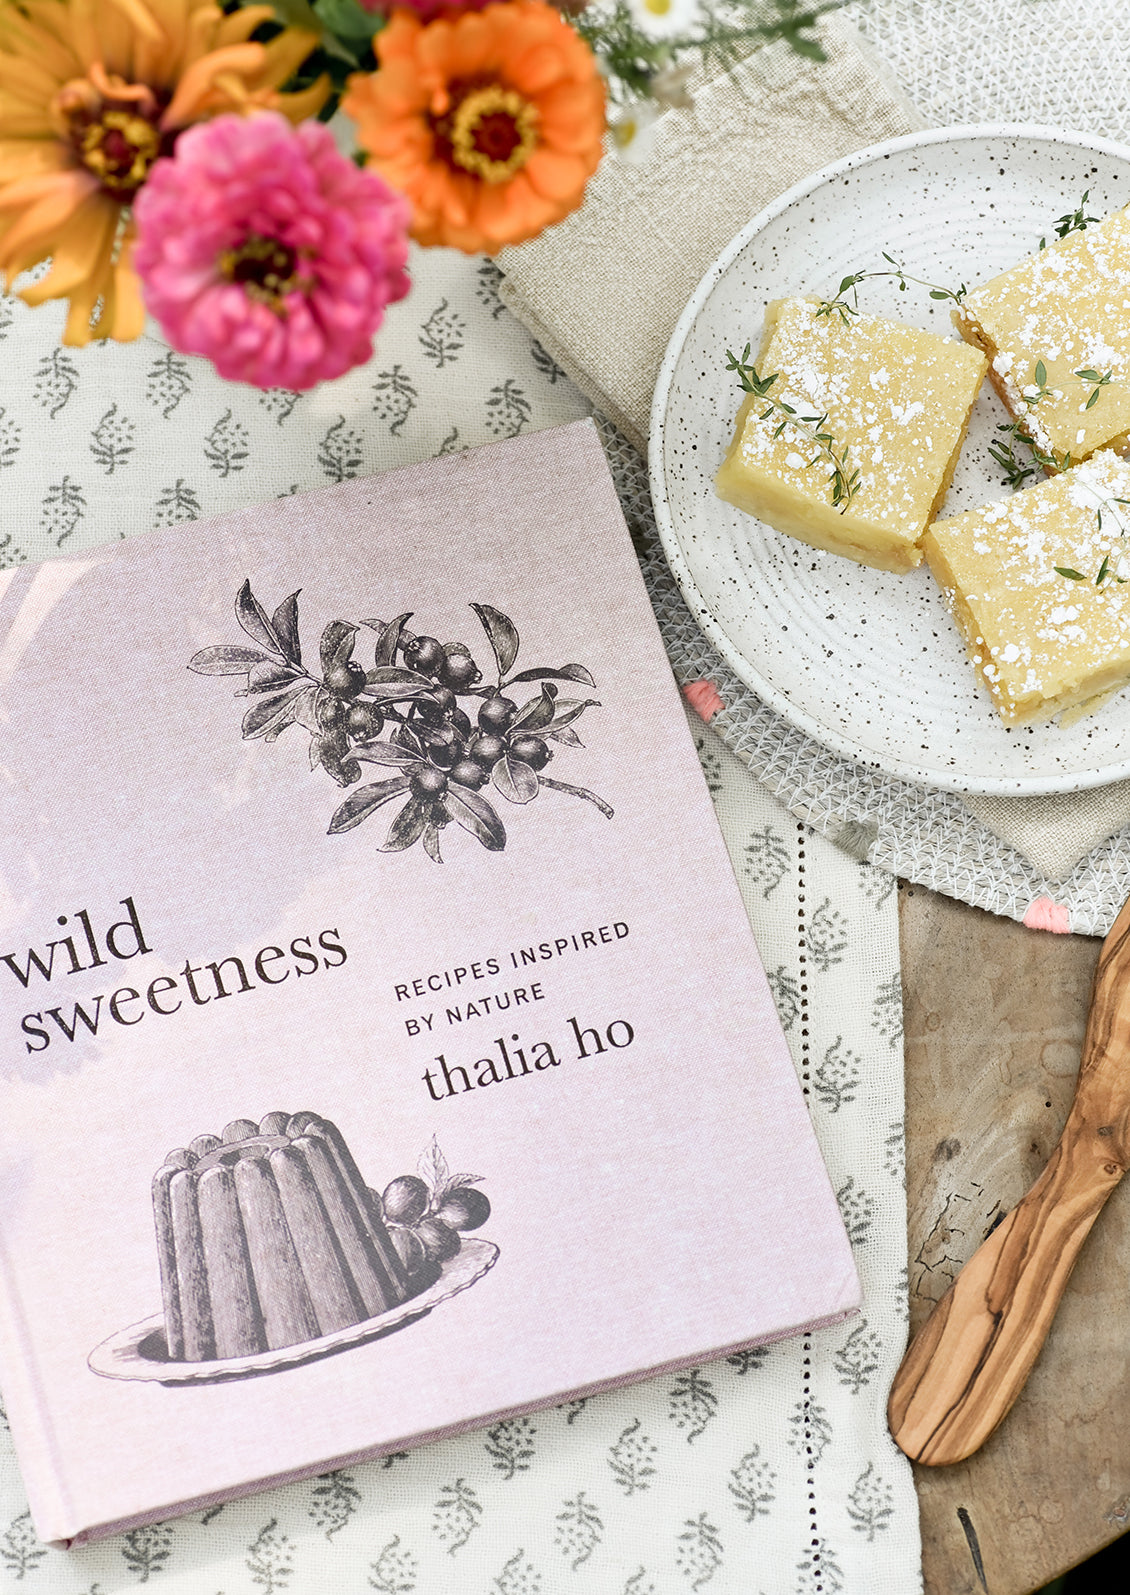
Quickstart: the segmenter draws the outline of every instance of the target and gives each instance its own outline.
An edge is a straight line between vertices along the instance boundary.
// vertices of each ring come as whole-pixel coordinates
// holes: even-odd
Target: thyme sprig
[[[1122,561],[1120,555],[1113,566],[1110,552],[1104,555],[1094,582],[1097,587],[1101,587],[1104,581],[1111,580],[1120,585],[1128,583],[1130,577],[1119,575],[1117,567]],[[1089,581],[1088,577],[1070,567],[1055,566],[1056,573],[1072,581]],[[1106,503],[1130,506],[1130,498],[1111,497]],[[1101,534],[1103,523],[1102,505],[1096,506],[1097,528]],[[1126,529],[1119,517],[1119,538],[1125,537]]]
[[[1111,383],[1113,376],[1112,369],[1108,369],[1105,373],[1100,374],[1097,370],[1090,368],[1084,368],[1074,371],[1073,375],[1078,379],[1095,384],[1093,390],[1088,398],[1084,408],[1088,410],[1094,406],[1098,400],[1102,388]]]
[[[1130,499],[1114,497],[1106,502],[1126,506],[1130,506]],[[1097,528],[1101,533],[1103,521],[1101,505],[1096,508],[1097,522]],[[1119,523],[1119,534],[1120,538],[1125,536],[1125,528],[1120,518]]]
[[[867,280],[879,278],[895,278],[898,282],[900,292],[906,292],[910,283],[927,288],[933,300],[950,300],[959,305],[968,291],[964,282],[955,290],[910,275],[894,257],[884,251],[881,257],[888,262],[891,269],[857,272],[843,278],[835,296],[829,300],[821,301],[816,313],[818,317],[836,314],[846,326],[859,312],[857,285]],[[850,301],[843,296],[851,293]]]
[[[1019,397],[1025,408],[1025,415],[997,426],[997,431],[1003,436],[989,445],[989,455],[1005,472],[1004,483],[1015,489],[1041,471],[1059,473],[1069,468],[1073,462],[1069,451],[1060,456],[1045,450],[1027,429],[1026,416],[1046,399],[1063,397],[1059,390],[1049,387],[1046,366],[1043,360],[1038,360],[1034,372],[1035,382],[1020,392]],[[1078,380],[1094,384],[1083,409],[1089,410],[1097,403],[1103,388],[1115,380],[1112,369],[1102,373],[1093,368],[1080,368],[1072,373]],[[1023,443],[1028,451],[1026,456],[1017,454],[1017,443]]]
[[[1060,239],[1067,237],[1072,232],[1085,230],[1088,225],[1100,221],[1097,217],[1084,215],[1084,210],[1089,198],[1089,190],[1085,190],[1078,209],[1059,218],[1055,224],[1055,236]],[[1046,247],[1046,237],[1041,237],[1038,250],[1043,251]]]
[[[1097,575],[1094,579],[1094,583],[1097,587],[1101,587],[1104,581],[1110,579],[1119,584],[1126,584],[1130,578],[1119,576],[1111,566],[1109,553],[1103,559]],[[1088,577],[1072,568],[1055,566],[1056,573],[1072,581],[1089,581]]]
[[[779,439],[789,425],[794,426],[817,451],[811,465],[820,457],[832,468],[826,481],[831,489],[832,503],[843,514],[860,487],[860,469],[852,466],[847,443],[839,446],[827,426],[828,414],[803,416],[784,400],[774,399],[769,390],[778,380],[779,372],[761,377],[750,362],[751,345],[747,343],[740,359],[728,348],[726,370],[736,372],[742,390],[765,401],[766,407],[759,415],[760,420],[779,417],[772,436]]]
[[[997,430],[1003,437],[989,444],[989,455],[1005,472],[1004,482],[1010,487],[1017,488],[1041,471],[1057,473],[1067,470],[1073,462],[1069,451],[1058,457],[1052,452],[1047,452],[1026,428],[1026,416],[1047,398],[1059,396],[1056,390],[1047,386],[1047,369],[1041,359],[1034,369],[1035,382],[1020,392],[1020,398],[1025,408],[1025,416],[998,425]],[[1017,443],[1023,443],[1028,451],[1027,457],[1016,454]]]

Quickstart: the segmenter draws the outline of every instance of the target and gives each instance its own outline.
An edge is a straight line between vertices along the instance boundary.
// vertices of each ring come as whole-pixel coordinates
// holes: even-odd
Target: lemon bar
[[[719,496],[780,531],[806,543],[882,569],[905,573],[921,562],[920,538],[946,494],[986,363],[984,357],[966,344],[868,314],[843,317],[815,300],[789,299],[771,302],[756,370],[760,376],[777,375],[765,398],[751,393],[740,407],[733,442],[714,482]],[[851,496],[837,504],[833,481],[836,459],[842,462],[841,486],[858,472]],[[818,429],[833,440],[822,448],[813,439]],[[790,420],[781,405],[791,406],[798,419]]]
[[[948,601],[970,657],[1005,724],[1023,724],[1088,711],[1130,679],[1130,461],[1106,449],[1084,462],[996,503],[934,522],[922,542],[926,558]]]
[[[1113,212],[1102,222],[1071,232],[970,293],[952,315],[961,336],[984,352],[990,361],[989,377],[1008,410],[1045,452],[1078,461],[1102,446],[1125,447],[1130,433],[1130,207]],[[1042,388],[1047,393],[1029,406],[1023,399],[1035,399]]]

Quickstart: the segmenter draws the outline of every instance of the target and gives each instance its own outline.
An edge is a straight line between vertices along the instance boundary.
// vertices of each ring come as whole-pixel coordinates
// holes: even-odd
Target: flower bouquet
[[[137,338],[149,312],[174,348],[211,359],[222,376],[266,388],[307,389],[369,359],[386,306],[408,293],[408,240],[487,254],[531,238],[577,208],[605,150],[632,153],[659,107],[690,104],[686,83],[694,65],[729,65],[751,44],[784,38],[798,53],[821,57],[811,26],[836,3],[802,7],[799,0],[596,0],[379,0],[277,0],[274,5],[211,0],[0,0],[0,275],[29,305],[68,300],[63,342]],[[325,124],[339,107],[352,122],[356,155],[345,155]]]

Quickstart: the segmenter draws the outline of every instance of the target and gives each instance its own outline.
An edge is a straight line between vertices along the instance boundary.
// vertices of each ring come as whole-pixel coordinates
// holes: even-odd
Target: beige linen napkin
[[[828,59],[822,64],[801,60],[782,44],[755,51],[736,72],[695,89],[693,110],[667,112],[659,121],[647,159],[637,164],[606,158],[590,184],[583,208],[538,239],[500,254],[502,298],[578,386],[642,452],[646,452],[650,404],[661,361],[674,326],[704,272],[726,244],[757,212],[798,180],[848,153],[926,124],[866,41],[839,18],[827,18],[819,28]],[[1049,881],[1061,880],[1096,845],[1130,821],[1130,781],[1082,793],[1033,798],[969,798],[966,805],[982,823],[1031,860]]]
[[[642,452],[646,452],[649,408],[661,361],[675,323],[705,270],[729,240],[764,206],[800,179],[843,155],[926,124],[878,64],[865,58],[860,37],[843,23],[826,21],[820,29],[828,58],[822,65],[802,60],[782,44],[759,50],[736,70],[694,91],[694,108],[661,116],[649,156],[638,164],[606,157],[588,188],[583,208],[531,242],[502,252],[497,261],[506,275],[499,294],[573,380]]]
[[[964,797],[964,803],[980,822],[1030,860],[1049,882],[1063,881],[1092,849],[1130,823],[1130,781],[1123,781],[1090,790],[1030,798]]]

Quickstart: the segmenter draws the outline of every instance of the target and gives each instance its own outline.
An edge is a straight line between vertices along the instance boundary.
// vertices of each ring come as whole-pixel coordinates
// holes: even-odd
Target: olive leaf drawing
[[[589,789],[547,776],[546,767],[559,749],[584,747],[573,725],[598,699],[561,697],[561,682],[596,688],[591,673],[580,663],[531,667],[511,675],[520,649],[519,631],[511,618],[489,604],[471,603],[493,655],[495,681],[487,684],[468,644],[410,632],[411,611],[389,619],[329,620],[319,637],[317,674],[303,663],[296,591],[268,614],[246,580],[237,594],[234,613],[250,643],[220,643],[197,651],[188,664],[196,674],[245,677],[236,695],[254,699],[242,717],[242,738],[273,742],[293,724],[309,732],[309,764],[350,792],[331,817],[327,833],[337,836],[354,829],[383,807],[401,799],[380,850],[405,852],[419,843],[432,860],[441,863],[440,832],[453,824],[493,853],[505,850],[507,835],[496,800],[524,808],[547,790],[585,799],[610,819],[614,810]],[[376,634],[369,668],[358,658],[366,631]],[[363,765],[383,767],[390,773],[362,785]],[[536,693],[515,695],[513,691],[537,683]]]

